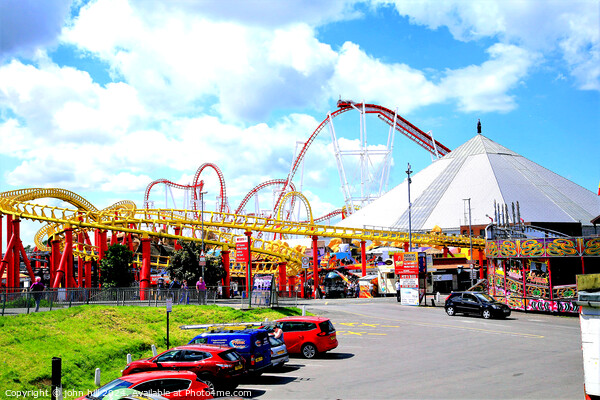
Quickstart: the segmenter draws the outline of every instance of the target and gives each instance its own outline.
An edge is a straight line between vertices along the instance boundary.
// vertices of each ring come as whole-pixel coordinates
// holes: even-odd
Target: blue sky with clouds
[[[76,192],[102,209],[124,198],[142,205],[146,186],[160,177],[186,185],[192,181],[197,168],[208,161],[219,166],[225,178],[229,203],[234,210],[247,192],[266,180],[286,177],[298,141],[305,141],[341,98],[381,105],[393,110],[453,150],[476,134],[476,120],[480,118],[485,136],[594,192],[600,180],[600,167],[597,156],[600,127],[600,8],[598,0],[548,1],[526,0],[438,1],[300,1],[250,0],[246,1],[128,0],[1,0],[0,9],[0,192],[27,187],[60,187]],[[303,168],[303,191],[318,216],[344,205],[330,134],[324,130],[310,147]],[[408,161],[417,172],[431,163],[431,155],[403,136],[396,136],[389,187],[403,182]],[[334,124],[341,146],[350,149],[359,141],[358,114],[341,117]],[[387,139],[388,127],[376,118],[366,119],[370,146],[381,146]],[[207,207],[213,209],[218,189],[216,175],[209,170],[201,176],[206,181]],[[152,195],[157,206],[165,206],[165,188],[157,188]],[[272,192],[262,194],[259,208],[268,208]]]

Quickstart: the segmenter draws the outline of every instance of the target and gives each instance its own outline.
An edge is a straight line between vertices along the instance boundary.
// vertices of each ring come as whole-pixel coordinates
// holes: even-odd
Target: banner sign
[[[405,252],[403,253],[394,253],[393,257],[394,263],[394,268],[395,274],[400,275],[418,275],[419,271],[418,256],[418,252]]]
[[[238,263],[247,263],[249,262],[248,255],[248,239],[245,235],[240,237],[236,237],[236,255],[235,262]]]
[[[486,241],[486,258],[534,258],[557,257],[600,257],[600,238],[596,237],[572,237],[568,238],[545,238],[504,240],[490,241]]]

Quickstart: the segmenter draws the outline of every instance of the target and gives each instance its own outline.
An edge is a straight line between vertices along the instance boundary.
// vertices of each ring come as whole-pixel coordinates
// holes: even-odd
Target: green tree
[[[108,247],[104,257],[100,263],[100,280],[102,287],[106,288],[115,287],[130,287],[134,281],[134,277],[132,269],[133,253],[128,247],[120,244],[116,244]]]
[[[167,270],[171,277],[180,281],[187,280],[190,286],[197,281],[202,275],[202,268],[199,264],[199,258],[201,251],[201,245],[195,242],[189,241],[180,241],[181,249],[174,252],[172,256]],[[204,268],[204,280],[208,286],[216,286],[220,280],[225,277],[225,271],[222,265],[222,261],[220,256],[206,255],[206,265]]]

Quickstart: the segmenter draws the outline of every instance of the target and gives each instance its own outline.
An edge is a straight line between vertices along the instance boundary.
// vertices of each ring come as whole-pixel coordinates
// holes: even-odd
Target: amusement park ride
[[[6,215],[6,237],[7,245],[0,269],[0,279],[6,274],[6,287],[19,287],[19,265],[23,261],[33,281],[34,275],[20,238],[20,220],[25,219],[46,223],[34,237],[37,250],[52,251],[49,266],[51,287],[91,287],[92,260],[101,261],[108,246],[108,232],[111,232],[110,244],[117,243],[117,232],[123,236],[123,243],[132,243],[132,236],[139,236],[141,252],[140,290],[150,287],[150,238],[197,241],[221,249],[223,265],[227,273],[224,286],[229,287],[230,267],[229,250],[235,250],[236,237],[247,236],[250,243],[249,251],[252,255],[245,271],[247,283],[252,275],[252,260],[259,258],[272,266],[269,272],[277,275],[280,285],[285,285],[288,278],[293,282],[302,270],[303,249],[294,249],[275,237],[303,236],[312,238],[313,244],[312,272],[316,277],[319,268],[316,244],[318,237],[359,240],[362,248],[362,271],[365,275],[365,245],[367,241],[409,243],[409,233],[390,230],[344,228],[318,224],[337,215],[346,216],[382,194],[389,175],[394,132],[400,132],[421,146],[437,158],[449,153],[449,149],[389,109],[374,104],[363,104],[339,100],[337,110],[327,116],[309,137],[293,161],[287,178],[269,180],[258,185],[245,196],[235,211],[231,213],[226,194],[225,179],[220,169],[212,163],[201,164],[190,185],[181,185],[162,178],[151,182],[146,189],[143,208],[138,208],[132,201],[121,201],[101,211],[81,196],[64,189],[29,188],[0,193],[0,254],[2,254],[2,219]],[[342,189],[345,199],[345,207],[314,219],[309,202],[292,181],[311,144],[326,125],[330,129],[336,153]],[[338,147],[332,118],[351,110],[357,110],[361,116],[361,132],[360,149],[352,154],[360,156],[361,182],[361,196],[353,197],[349,190],[341,158],[345,155]],[[374,114],[391,127],[386,150],[374,153],[367,148],[365,114]],[[155,208],[150,198],[151,189],[159,184],[187,192],[191,201],[182,208]],[[471,239],[466,236],[448,236],[438,233],[412,233],[412,243],[421,246],[468,247]],[[269,215],[244,214],[243,210],[251,198],[267,187],[276,188],[274,204]],[[205,169],[211,169],[217,174],[220,185],[216,211],[204,211],[203,195],[204,183],[200,178]],[[60,199],[73,207],[69,208],[52,207],[35,204],[35,200],[44,198]],[[306,221],[291,221],[295,202],[304,204],[307,217]],[[370,159],[374,155],[384,159],[378,178],[369,170]],[[485,247],[485,240],[473,239],[472,246],[479,249]],[[73,256],[78,257],[77,283],[74,277]],[[370,193],[370,182],[380,182],[376,194]]]

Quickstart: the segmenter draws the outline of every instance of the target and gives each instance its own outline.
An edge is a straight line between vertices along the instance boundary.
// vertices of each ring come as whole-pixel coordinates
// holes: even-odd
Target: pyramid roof
[[[463,199],[470,199],[472,225],[488,224],[494,216],[494,203],[508,205],[511,223],[512,219],[512,204],[519,205],[521,218],[526,222],[580,222],[584,225],[591,225],[590,221],[600,213],[600,197],[588,190],[512,151],[482,135],[478,134],[473,138],[411,177],[410,187],[412,206],[411,224],[413,230],[429,230],[437,225],[445,229],[457,228],[462,225],[468,225],[468,203]],[[385,227],[408,230],[408,185],[406,180],[381,197],[337,224],[341,226],[362,228],[366,226]]]

